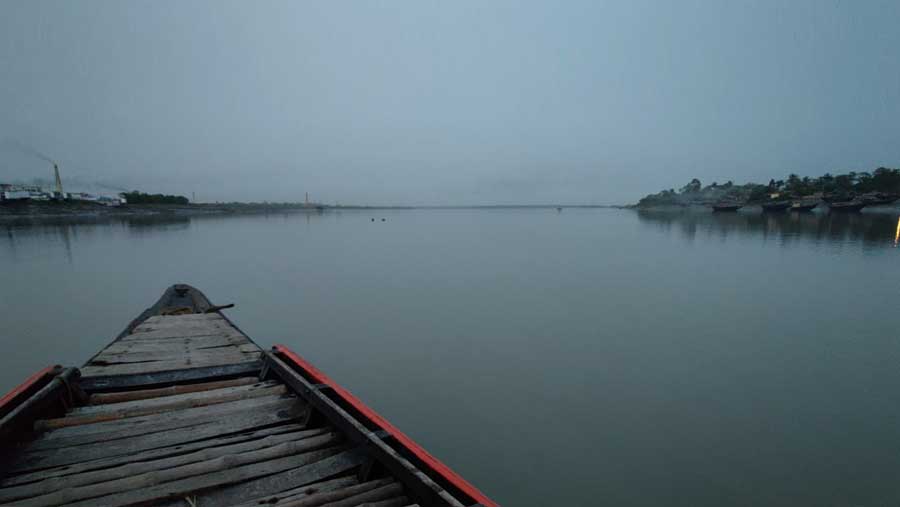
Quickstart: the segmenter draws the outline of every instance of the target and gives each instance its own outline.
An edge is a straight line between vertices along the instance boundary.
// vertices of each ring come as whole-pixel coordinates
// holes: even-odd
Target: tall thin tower
[[[54,169],[55,185],[55,193],[57,193],[59,199],[63,198],[63,188],[58,167],[58,166],[54,161],[53,165]]]

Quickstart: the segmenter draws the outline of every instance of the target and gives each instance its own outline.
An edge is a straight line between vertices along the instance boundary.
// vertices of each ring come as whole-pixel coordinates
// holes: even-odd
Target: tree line
[[[189,199],[186,197],[178,195],[152,194],[144,193],[136,190],[134,191],[121,193],[120,196],[126,199],[127,203],[132,204],[189,204]]]
[[[801,198],[824,197],[835,199],[851,199],[859,195],[872,194],[900,195],[900,169],[880,167],[871,172],[852,172],[834,175],[827,173],[817,178],[801,177],[796,174],[791,174],[785,179],[771,179],[768,184],[749,183],[737,186],[730,181],[723,184],[713,183],[704,187],[696,177],[678,190],[670,189],[646,196],[639,201],[638,206],[683,205],[708,203],[713,201],[730,200],[752,203],[757,203],[772,199],[772,195],[778,195],[777,199],[786,198],[803,199]]]

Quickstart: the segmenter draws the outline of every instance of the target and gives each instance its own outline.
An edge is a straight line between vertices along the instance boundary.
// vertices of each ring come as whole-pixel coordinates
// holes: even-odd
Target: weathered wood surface
[[[80,370],[84,378],[142,374],[197,368],[251,363],[260,359],[261,350],[218,313],[151,317],[132,329],[131,333],[124,336],[99,352]]]
[[[242,414],[228,417],[218,421],[184,427],[174,430],[165,430],[106,441],[99,439],[90,444],[37,450],[27,450],[8,466],[8,472],[20,472],[69,465],[98,459],[132,454],[147,450],[194,442],[205,439],[228,435],[280,423],[298,422],[305,411],[287,406],[280,410]]]
[[[60,418],[38,421],[35,425],[36,430],[41,431],[114,420],[123,419],[219,404],[232,401],[276,395],[283,395],[287,393],[285,386],[271,383],[260,384],[221,389],[216,392],[192,393],[173,396],[157,400],[140,400],[102,406],[91,406],[75,409],[64,417]]]
[[[120,495],[124,491],[132,491],[132,495],[122,497],[133,498],[132,503],[157,498],[152,495],[145,499],[149,489],[165,483],[180,482],[187,485],[190,477],[212,475],[218,480],[223,480],[220,476],[234,470],[244,470],[242,477],[250,477],[257,473],[261,475],[280,471],[285,467],[301,466],[327,457],[333,451],[314,451],[335,446],[339,441],[339,436],[333,432],[308,438],[283,442],[267,447],[246,449],[247,445],[240,449],[214,449],[170,459],[168,465],[158,468],[145,464],[134,466],[136,473],[105,481],[74,487],[65,487],[52,492],[17,502],[20,507],[46,507],[71,503],[92,498]],[[177,489],[177,485],[168,485],[168,489]],[[302,459],[294,458],[298,454]]]
[[[184,409],[173,413],[148,415],[132,418],[128,420],[108,421],[57,429],[47,433],[30,443],[28,448],[32,450],[53,449],[76,446],[98,442],[112,442],[116,440],[202,425],[208,423],[214,424],[227,423],[231,420],[237,421],[242,418],[255,418],[271,413],[283,412],[294,414],[297,418],[306,412],[306,404],[297,398],[274,395],[263,397],[227,402],[212,406]]]
[[[100,483],[105,483],[89,491],[96,496],[101,496],[95,491],[112,488],[110,492],[116,492],[119,483],[111,481],[137,476],[151,472],[169,469],[178,469],[186,476],[187,472],[181,466],[210,460],[224,456],[246,453],[243,457],[249,456],[252,452],[272,448],[274,453],[287,451],[285,448],[280,449],[275,446],[292,442],[303,442],[311,451],[324,443],[331,443],[337,436],[316,441],[312,437],[320,437],[328,432],[324,429],[317,429],[269,435],[255,439],[209,447],[204,447],[194,451],[156,459],[148,459],[139,460],[134,457],[120,466],[84,472],[73,475],[52,478],[29,484],[12,487],[0,488],[0,503],[25,498],[48,496],[47,492],[80,487]],[[90,497],[77,492],[67,492],[66,501]]]
[[[316,483],[312,485],[305,485],[278,492],[274,494],[258,497],[240,504],[229,506],[232,507],[249,507],[272,506],[280,506],[287,502],[345,488],[359,484],[359,481],[355,475],[351,475],[328,480]]]
[[[244,377],[235,379],[195,384],[175,385],[162,388],[130,391],[115,393],[96,393],[90,396],[88,403],[91,405],[98,405],[164,397],[187,393],[204,391],[226,387],[230,387],[253,384],[259,381],[258,377]]]
[[[130,375],[100,375],[81,379],[80,384],[84,390],[92,392],[101,391],[106,392],[134,388],[142,389],[196,381],[204,382],[250,375],[258,375],[263,365],[261,361],[216,366],[187,368],[167,371],[142,373]]]
[[[250,500],[257,497],[273,494],[283,490],[287,487],[297,487],[313,484],[357,469],[367,459],[364,452],[360,449],[352,449],[298,468],[290,468],[278,473],[258,477],[252,480],[244,482],[231,482],[219,488],[204,491],[197,495],[198,505],[232,505]],[[163,504],[164,507],[183,507],[183,503],[173,502]]]
[[[11,476],[0,481],[0,488],[5,488],[36,483],[47,480],[52,480],[69,476],[124,467],[131,463],[156,460],[204,449],[220,446],[226,446],[264,438],[273,435],[295,432],[305,432],[304,435],[311,436],[327,432],[328,428],[319,428],[308,430],[301,424],[284,424],[278,426],[244,432],[233,435],[202,440],[189,443],[181,443],[160,448],[146,450],[130,454],[92,460],[71,465],[53,468]],[[56,484],[51,482],[47,484]]]
[[[380,507],[404,506],[414,503],[404,478],[372,476],[372,441],[349,438],[345,430],[319,417],[311,418],[309,402],[278,376],[260,380],[264,354],[251,340],[219,313],[151,315],[165,308],[188,307],[199,299],[205,308],[211,305],[200,295],[171,288],[166,297],[126,328],[119,338],[98,353],[81,370],[80,385],[89,393],[68,397],[56,412],[49,412],[31,425],[35,434],[27,441],[5,447],[0,455],[0,504],[37,507],[62,506],[117,506],[156,505],[172,507],[220,505],[238,507],[266,505],[308,507],[370,504]]]
[[[149,480],[142,480],[140,486],[115,493],[78,502],[66,503],[73,507],[84,507],[100,505],[112,507],[142,504],[169,499],[182,500],[193,493],[202,492],[210,489],[247,481],[251,479],[269,476],[286,471],[300,471],[327,462],[343,455],[341,447],[330,447],[325,449],[248,464],[235,460],[241,466],[233,467],[229,466],[229,460],[221,460],[221,467],[207,465],[211,472],[148,486]],[[200,505],[228,505],[214,502],[196,502]],[[315,481],[325,478],[317,475]]]

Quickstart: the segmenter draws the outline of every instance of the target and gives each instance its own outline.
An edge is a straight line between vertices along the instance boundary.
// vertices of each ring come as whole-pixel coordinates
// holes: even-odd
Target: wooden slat
[[[7,472],[23,472],[43,468],[48,468],[133,453],[233,434],[285,422],[296,421],[306,412],[302,404],[286,405],[280,410],[263,410],[246,413],[235,413],[226,419],[147,434],[130,436],[109,441],[101,441],[90,444],[32,451],[28,450],[7,466]]]
[[[334,500],[320,503],[315,501],[315,497],[295,501],[286,503],[284,507],[354,507],[362,505],[373,505],[374,502],[379,502],[393,499],[391,503],[391,507],[402,507],[408,503],[408,499],[401,496],[403,492],[403,487],[400,483],[394,482],[376,488],[367,490],[342,498],[338,498]],[[401,503],[396,502],[398,498],[402,498]]]
[[[189,368],[164,372],[143,373],[131,375],[100,375],[93,377],[83,377],[80,382],[81,387],[86,391],[92,392],[101,391],[119,390],[136,387],[144,388],[169,384],[188,382],[196,380],[210,381],[218,379],[242,376],[249,374],[258,374],[262,367],[262,361],[234,364],[230,365],[196,368]]]
[[[288,488],[294,488],[314,484],[325,479],[332,478],[358,468],[367,458],[364,452],[359,449],[354,449],[302,467],[290,469],[277,473],[265,476],[259,476],[255,479],[240,483],[231,482],[216,489],[208,489],[196,494],[197,506],[224,506],[237,504],[262,496],[273,494]],[[160,507],[184,507],[184,501],[179,499],[163,503]]]
[[[125,438],[108,443],[73,448],[71,447],[34,453],[26,453],[8,466],[7,473],[17,473],[40,469],[70,465],[103,458],[134,454],[144,451],[228,435],[288,421],[298,421],[298,415],[290,413],[267,413],[249,414],[233,418],[233,424],[219,423],[209,423],[192,427],[149,435]]]
[[[354,498],[359,498],[358,495],[369,494],[369,499],[374,494],[374,500],[380,500],[402,492],[403,487],[392,478],[384,478],[329,491],[317,491],[311,494],[304,494],[288,496],[274,504],[279,507],[316,507],[330,503]],[[372,500],[367,500],[364,496],[356,505]],[[375,492],[383,488],[389,488],[376,493]],[[252,507],[245,503],[242,507]]]
[[[41,481],[16,487],[0,488],[0,502],[7,502],[21,499],[48,495],[52,492],[94,484],[107,482],[128,477],[133,477],[153,471],[163,470],[234,454],[248,453],[274,447],[284,443],[306,441],[314,437],[321,437],[327,432],[323,429],[269,435],[261,438],[217,446],[208,447],[192,452],[180,453],[176,455],[154,460],[139,460],[132,457],[132,461],[113,468],[109,468]],[[66,501],[72,501],[79,498],[77,494],[66,496]],[[306,450],[314,450],[318,444],[310,440],[311,444]]]
[[[242,507],[281,506],[286,502],[306,498],[310,496],[346,488],[359,484],[358,478],[354,475],[350,475],[298,487],[253,499],[231,507]]]
[[[187,409],[168,414],[153,414],[122,421],[107,421],[53,430],[36,439],[29,445],[29,449],[46,449],[79,445],[96,442],[112,440],[212,422],[217,422],[237,414],[275,410],[279,410],[296,405],[302,408],[307,404],[298,398],[276,394],[264,397],[226,402],[217,405]]]
[[[137,343],[122,347],[109,347],[90,360],[90,364],[100,361],[111,362],[136,362],[150,360],[158,360],[158,356],[174,355],[190,353],[197,354],[213,354],[221,351],[246,353],[257,352],[261,350],[254,344],[246,342],[241,343],[236,341],[218,342],[207,342],[193,343],[181,340],[168,344],[147,344]]]
[[[288,471],[300,471],[309,470],[313,467],[328,469],[327,465],[340,460],[346,461],[347,452],[341,452],[340,448],[330,448],[231,468],[225,468],[214,472],[137,489],[130,489],[117,493],[69,504],[72,507],[91,507],[99,505],[114,507],[176,499],[182,502],[185,497],[214,488]],[[224,505],[200,500],[198,505]],[[317,475],[315,480],[323,478]]]
[[[143,390],[108,393],[99,393],[91,395],[88,401],[90,405],[112,404],[145,399],[150,399],[166,397],[195,392],[200,392],[229,387],[254,384],[259,382],[258,377],[243,377],[235,379],[212,382],[194,384],[176,385],[163,388]]]
[[[20,507],[46,507],[103,497],[98,503],[106,505],[116,502],[115,498],[131,498],[130,503],[153,500],[158,493],[149,492],[159,485],[169,490],[163,497],[179,486],[165,483],[189,484],[191,477],[209,475],[215,477],[243,467],[257,466],[257,473],[275,473],[289,467],[297,467],[323,459],[338,452],[338,448],[333,447],[339,440],[337,433],[328,433],[300,440],[282,442],[274,446],[229,452],[200,451],[213,455],[207,459],[198,460],[195,454],[178,456],[170,460],[174,466],[144,472],[98,483],[63,489],[39,496],[18,501],[16,505]],[[143,465],[134,468],[147,468]]]
[[[109,353],[103,353],[92,359],[88,366],[98,366],[114,364],[122,364],[158,361],[171,361],[189,357],[195,362],[210,358],[216,359],[228,356],[233,356],[239,359],[260,353],[259,349],[242,350],[239,346],[228,345],[211,348],[199,349],[192,347],[177,346],[153,351],[136,351]]]
[[[225,321],[222,315],[215,313],[200,313],[198,314],[192,314],[173,316],[169,316],[155,315],[150,317],[145,320],[137,327],[146,326],[152,326],[165,325],[176,322],[181,323],[217,321]]]
[[[188,347],[192,349],[198,349],[232,345],[236,346],[241,345],[252,344],[245,336],[232,336],[214,335],[212,336],[184,337],[176,339],[136,340],[115,342],[102,350],[100,353],[105,354],[110,354],[134,351],[134,352],[149,351],[168,350],[174,347]]]
[[[190,357],[183,359],[175,360],[105,366],[87,366],[82,369],[82,373],[85,378],[96,376],[132,375],[156,373],[193,368],[223,366],[233,366],[237,364],[252,363],[258,362],[260,357],[259,353],[243,354],[239,357],[227,355],[203,357],[196,361],[192,361]]]
[[[241,386],[197,393],[190,393],[153,400],[140,400],[104,406],[91,406],[76,408],[64,417],[60,418],[37,421],[34,428],[38,431],[43,431],[60,428],[128,418],[218,404],[233,401],[275,395],[283,395],[287,392],[284,386],[269,382],[245,386]]]
[[[300,431],[304,431],[311,435],[323,433],[328,428],[319,428],[311,430],[304,430],[305,426],[301,424],[284,424],[262,429],[245,431],[234,435],[207,439],[189,443],[180,443],[171,446],[148,450],[126,455],[97,459],[80,463],[10,476],[3,479],[0,483],[0,488],[13,487],[55,478],[63,478],[68,476],[122,466],[134,462],[155,460],[217,446],[233,444],[263,438],[267,436]]]

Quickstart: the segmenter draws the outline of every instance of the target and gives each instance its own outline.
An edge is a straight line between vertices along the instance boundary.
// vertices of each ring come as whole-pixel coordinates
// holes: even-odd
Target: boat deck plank
[[[260,359],[262,351],[218,313],[151,317],[133,329],[131,333],[122,337],[102,350],[81,369],[83,378],[153,373],[205,367],[251,363]]]

